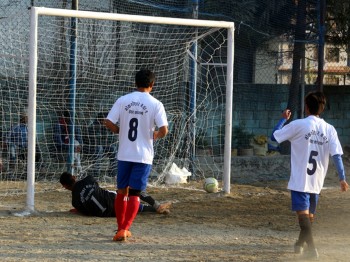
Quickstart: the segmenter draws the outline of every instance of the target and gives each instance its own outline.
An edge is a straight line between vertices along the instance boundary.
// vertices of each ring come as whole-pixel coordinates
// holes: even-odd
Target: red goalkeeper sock
[[[128,204],[126,210],[124,222],[122,226],[122,229],[129,230],[130,227],[138,212],[140,201],[140,200],[139,196],[129,196],[129,199]]]
[[[122,227],[125,220],[125,216],[128,202],[128,197],[129,196],[118,193],[115,199],[114,205],[116,217],[118,228],[118,230],[123,229]]]

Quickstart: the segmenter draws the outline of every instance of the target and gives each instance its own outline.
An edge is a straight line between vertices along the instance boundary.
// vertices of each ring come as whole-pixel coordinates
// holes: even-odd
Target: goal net
[[[16,74],[4,80],[10,88],[2,91],[3,106],[2,124],[6,124],[2,136],[7,146],[3,153],[3,163],[1,195],[23,192],[27,193],[27,207],[32,208],[33,202],[34,187],[36,181],[57,183],[62,172],[70,168],[80,177],[91,173],[101,182],[113,182],[116,168],[114,161],[118,146],[118,136],[108,132],[101,122],[117,98],[134,90],[134,76],[139,69],[146,68],[155,72],[156,80],[152,95],[164,104],[169,123],[169,133],[167,137],[155,142],[155,155],[151,179],[152,183],[163,183],[174,164],[189,171],[191,175],[188,179],[200,179],[211,176],[224,181],[225,191],[229,191],[232,107],[233,23],[212,21],[151,17],[43,8],[34,7],[31,12],[30,46],[25,46],[23,36],[18,36],[22,54],[11,54],[6,62],[16,68]],[[22,155],[21,146],[9,147],[17,141],[11,141],[10,131],[28,115],[28,140],[27,151]],[[16,186],[25,180],[26,187]],[[67,135],[72,142],[66,143]],[[20,55],[21,59],[12,58]],[[77,154],[77,147],[82,150]]]

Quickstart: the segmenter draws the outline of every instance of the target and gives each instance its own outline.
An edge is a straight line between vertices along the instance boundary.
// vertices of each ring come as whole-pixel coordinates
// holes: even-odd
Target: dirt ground
[[[57,185],[54,190],[37,194],[35,204],[38,213],[23,217],[18,204],[25,202],[25,196],[2,198],[0,204],[0,261],[306,261],[293,253],[293,246],[299,231],[295,215],[290,210],[290,197],[286,187],[287,181],[278,182],[265,182],[259,185],[242,185],[232,184],[231,194],[225,196],[219,193],[210,194],[203,191],[201,182],[192,182],[180,187],[151,187],[148,192],[160,201],[173,201],[173,206],[169,215],[162,215],[151,213],[138,215],[131,229],[133,235],[127,242],[117,243],[112,241],[115,228],[115,218],[104,218],[86,217],[70,213],[70,193]],[[337,178],[331,170],[320,198],[316,220],[313,226],[314,236],[320,255],[319,261],[350,261],[348,249],[350,245],[350,192],[340,193]]]

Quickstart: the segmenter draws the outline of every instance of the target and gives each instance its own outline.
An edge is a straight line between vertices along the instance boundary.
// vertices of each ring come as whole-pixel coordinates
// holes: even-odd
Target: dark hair
[[[136,73],[135,80],[136,86],[139,88],[146,88],[150,86],[155,80],[155,74],[151,71],[146,69],[142,69]]]
[[[64,109],[64,110],[58,112],[59,117],[70,118],[70,111],[68,109]]]
[[[320,115],[323,111],[325,108],[326,102],[326,98],[322,91],[313,91],[309,93],[308,93],[305,98],[305,103],[307,106],[309,110],[310,114],[315,115]]]
[[[67,172],[63,172],[60,177],[60,183],[63,185],[71,186],[73,185],[75,181],[72,175],[73,174],[71,174]]]
[[[20,123],[27,123],[27,114],[26,113],[22,113],[20,116]]]

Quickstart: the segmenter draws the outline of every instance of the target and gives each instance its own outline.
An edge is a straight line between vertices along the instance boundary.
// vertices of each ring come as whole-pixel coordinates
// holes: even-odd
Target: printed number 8
[[[133,142],[134,141],[136,140],[137,136],[138,119],[136,118],[132,118],[129,123],[129,129],[128,136],[129,140]]]
[[[307,174],[309,175],[313,175],[315,172],[317,167],[317,163],[315,159],[313,158],[317,156],[318,156],[318,152],[316,151],[311,151],[310,154],[309,158],[309,162],[312,166],[312,169],[307,168]]]

